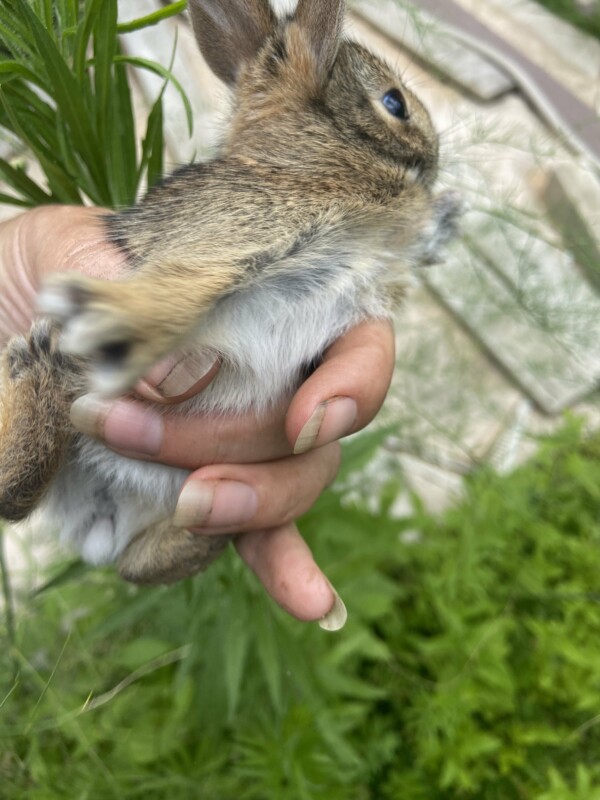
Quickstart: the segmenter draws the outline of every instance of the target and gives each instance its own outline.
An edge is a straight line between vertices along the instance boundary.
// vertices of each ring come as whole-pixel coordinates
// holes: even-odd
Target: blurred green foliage
[[[538,0],[539,3],[571,23],[580,28],[587,33],[600,39],[600,4],[595,0],[589,6],[587,10],[584,4],[575,0]]]
[[[507,477],[483,470],[468,480],[463,501],[439,520],[418,508],[411,518],[394,519],[389,508],[400,487],[394,480],[383,493],[375,513],[330,490],[303,521],[302,531],[349,607],[350,621],[336,636],[287,618],[267,600],[256,580],[229,554],[201,577],[167,589],[142,590],[124,585],[110,572],[91,571],[77,576],[67,570],[21,608],[12,644],[6,629],[0,631],[5,657],[0,670],[0,796],[17,800],[68,798],[217,798],[221,800],[300,800],[321,797],[343,800],[425,800],[534,798],[538,800],[593,800],[600,795],[600,461],[600,438],[585,440],[574,422],[543,445],[537,458]],[[368,447],[360,438],[347,449],[347,471],[364,460]]]

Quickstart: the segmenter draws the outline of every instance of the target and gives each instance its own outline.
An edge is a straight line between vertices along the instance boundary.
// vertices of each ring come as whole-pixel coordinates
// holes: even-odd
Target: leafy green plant
[[[577,785],[586,777],[589,798],[600,788],[598,711],[600,704],[599,588],[600,552],[600,440],[577,441],[577,426],[572,425],[544,446],[534,461],[504,479],[483,471],[470,481],[465,501],[448,514],[441,525],[423,513],[409,523],[421,532],[421,543],[399,553],[403,565],[393,570],[401,590],[400,615],[384,636],[396,656],[393,669],[397,678],[392,707],[405,720],[407,771],[429,775],[428,796],[494,798],[545,797],[549,781],[555,798],[560,781]]]
[[[371,515],[341,508],[337,494],[324,496],[313,519],[340,525],[333,540],[324,544],[331,557],[347,532],[356,546],[343,568],[347,580],[361,584],[363,609],[351,622],[343,639],[326,636],[318,627],[295,623],[273,607],[256,580],[230,555],[199,579],[161,590],[139,590],[125,585],[110,572],[92,571],[74,578],[69,568],[50,578],[48,586],[21,608],[12,654],[20,665],[16,681],[7,662],[0,664],[0,751],[0,779],[10,797],[86,796],[93,786],[93,797],[164,797],[168,789],[180,797],[257,798],[348,797],[365,766],[363,753],[352,735],[385,691],[360,677],[361,666],[389,658],[389,651],[370,629],[371,620],[392,611],[396,588],[386,578],[362,580],[363,570],[386,560],[390,542],[384,536],[376,547],[362,537],[362,526],[371,522]],[[350,449],[349,462],[361,463],[367,454],[363,439]],[[371,453],[381,438],[377,435],[371,438]],[[7,649],[10,653],[7,631],[0,631]],[[332,580],[342,579],[332,565]],[[395,524],[387,533],[395,538]]]
[[[0,0],[0,127],[23,143],[42,169],[45,181],[39,182],[29,176],[23,166],[0,158],[0,177],[11,191],[0,195],[0,201],[28,207],[46,203],[80,203],[86,200],[98,205],[115,208],[132,204],[143,185],[153,183],[163,172],[163,97],[160,93],[149,113],[139,149],[127,67],[150,70],[176,85],[185,106],[191,131],[192,120],[189,101],[169,69],[148,60],[123,54],[119,41],[119,35],[157,22],[183,9],[186,3],[176,2],[148,17],[118,25],[116,0]]]
[[[18,616],[13,653],[20,665],[16,681],[6,660],[0,666],[0,782],[10,800],[68,797],[118,798],[213,797],[219,800],[291,800],[320,797],[344,800],[508,800],[592,800],[600,791],[600,584],[600,438],[585,439],[575,423],[544,444],[538,457],[508,477],[483,470],[468,481],[464,499],[440,520],[418,508],[412,517],[395,520],[388,511],[400,487],[394,480],[380,498],[377,512],[346,502],[341,494],[330,490],[301,524],[303,532],[350,608],[348,628],[335,637],[288,619],[266,599],[256,580],[229,555],[202,577],[168,589],[142,590],[125,586],[110,573],[91,571],[77,578],[66,572],[23,606]],[[359,438],[348,451],[348,470],[364,461],[368,446]]]

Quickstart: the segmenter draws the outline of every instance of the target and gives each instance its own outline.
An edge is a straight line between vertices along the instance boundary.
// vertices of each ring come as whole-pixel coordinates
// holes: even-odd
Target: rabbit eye
[[[392,89],[385,94],[382,99],[383,104],[390,114],[403,121],[408,120],[409,114],[404,98],[401,92],[396,89]]]

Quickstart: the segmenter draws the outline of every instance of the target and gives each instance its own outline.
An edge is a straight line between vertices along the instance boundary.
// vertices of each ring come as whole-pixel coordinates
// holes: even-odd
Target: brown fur
[[[184,529],[174,527],[169,520],[146,530],[131,542],[119,560],[118,565],[119,574],[127,581],[141,585],[170,584],[205,570],[223,551],[232,538],[227,536],[215,537],[199,536]]]
[[[2,355],[0,367],[0,476],[0,517],[13,521],[19,521],[27,517],[40,501],[61,464],[74,433],[69,423],[69,407],[76,394],[76,383],[74,379],[78,372],[72,362],[67,362],[56,348],[56,336],[46,321],[35,325],[28,337],[15,337]]]
[[[289,269],[289,255],[321,241],[330,246],[352,240],[368,250],[372,245],[403,254],[429,227],[433,212],[431,188],[437,172],[438,142],[427,112],[407,87],[401,87],[411,112],[408,122],[395,118],[382,107],[381,98],[390,89],[401,85],[396,74],[359,45],[340,41],[344,0],[300,0],[294,18],[277,22],[267,0],[190,0],[190,11],[201,49],[213,71],[234,89],[232,118],[219,155],[211,162],[184,167],[150,192],[138,206],[106,219],[108,235],[126,251],[131,271],[123,280],[109,284],[71,275],[55,277],[46,291],[46,308],[63,327],[68,347],[116,376],[111,391],[126,391],[153,364],[188,338],[202,314],[230,292],[242,290]],[[20,518],[38,501],[61,462],[70,438],[66,417],[69,402],[82,388],[71,372],[51,368],[52,359],[43,355],[32,369],[14,378],[6,366],[0,433],[0,514]],[[135,538],[120,560],[119,570],[126,579],[146,583],[169,582],[199,571],[213,559],[225,541],[201,539],[164,523]]]
[[[127,249],[134,272],[128,279],[112,284],[59,275],[49,287],[64,294],[72,290],[73,307],[64,315],[70,321],[82,316],[94,332],[97,345],[86,354],[105,362],[107,345],[122,344],[118,367],[121,377],[118,390],[129,389],[143,372],[186,339],[202,314],[220,297],[263,278],[266,270],[277,271],[284,256],[311,230],[319,230],[323,236],[357,236],[357,224],[364,239],[388,237],[390,246],[401,252],[429,220],[431,204],[430,186],[437,172],[437,138],[425,109],[405,86],[402,90],[411,108],[411,120],[407,124],[378,109],[383,92],[399,83],[396,75],[358,44],[338,41],[343,4],[340,0],[304,0],[292,22],[274,24],[267,0],[238,0],[230,5],[214,0],[197,0],[189,7],[201,40],[210,38],[203,51],[214,71],[235,85],[234,113],[220,156],[211,162],[183,168],[150,192],[142,204],[107,220],[110,235]],[[264,265],[260,274],[248,267],[257,263]],[[240,41],[251,21],[248,40]]]

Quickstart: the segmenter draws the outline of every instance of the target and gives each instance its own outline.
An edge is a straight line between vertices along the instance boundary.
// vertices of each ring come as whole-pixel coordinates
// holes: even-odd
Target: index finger
[[[177,405],[201,392],[212,382],[220,368],[220,361],[214,354],[200,350],[193,353],[173,355],[158,363],[135,387],[135,393],[142,398],[164,405]]]

